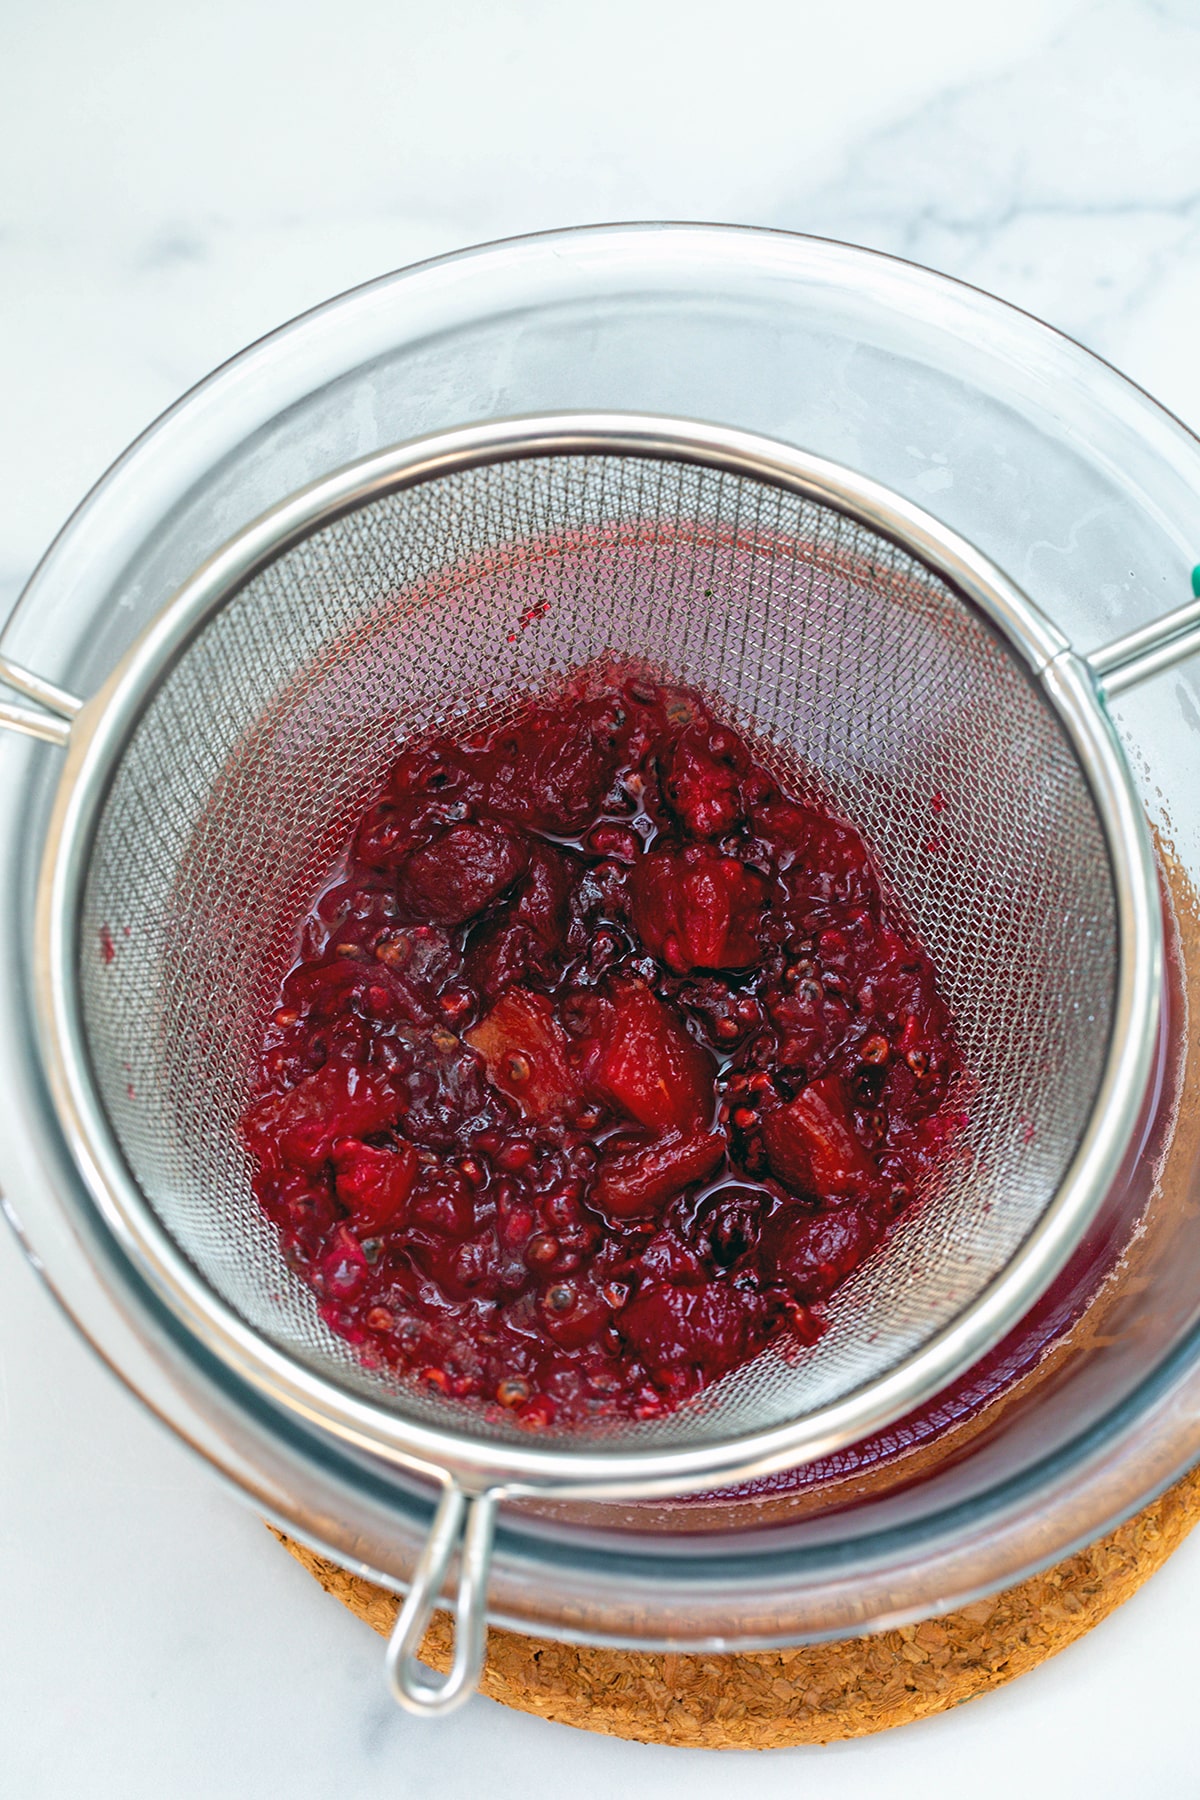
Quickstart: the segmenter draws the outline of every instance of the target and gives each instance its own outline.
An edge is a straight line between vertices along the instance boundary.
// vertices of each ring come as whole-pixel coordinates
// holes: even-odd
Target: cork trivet
[[[618,1651],[561,1644],[490,1628],[482,1693],[508,1706],[571,1726],[644,1742],[717,1749],[786,1747],[868,1735],[946,1710],[1021,1675],[1085,1634],[1137,1590],[1171,1555],[1200,1516],[1200,1467],[1108,1536],[1024,1583],[935,1619],[872,1636],[791,1649],[727,1655]],[[384,1636],[390,1632],[399,1605],[396,1597],[276,1532],[284,1546],[331,1594]],[[429,1665],[444,1673],[450,1661],[451,1621],[439,1613],[430,1628],[420,1654]]]

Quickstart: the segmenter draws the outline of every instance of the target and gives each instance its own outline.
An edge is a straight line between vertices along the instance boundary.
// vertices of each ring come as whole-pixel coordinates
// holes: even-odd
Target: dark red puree
[[[568,688],[485,737],[428,739],[405,751],[357,831],[340,876],[313,909],[263,1046],[260,1094],[242,1119],[259,1200],[330,1324],[368,1364],[416,1373],[438,1391],[508,1409],[529,1426],[657,1416],[753,1355],[769,1338],[798,1349],[820,1334],[822,1301],[867,1257],[937,1163],[962,1118],[944,1105],[961,1060],[929,956],[885,897],[863,838],[840,817],[783,793],[736,732],[716,721],[700,696],[625,667],[583,671]]]

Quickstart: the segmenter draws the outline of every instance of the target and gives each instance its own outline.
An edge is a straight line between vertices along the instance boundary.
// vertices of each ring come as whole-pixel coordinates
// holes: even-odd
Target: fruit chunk
[[[369,1279],[370,1270],[365,1254],[358,1240],[345,1224],[339,1224],[333,1231],[318,1265],[319,1290],[328,1301],[349,1300],[362,1291]]]
[[[337,1020],[352,1014],[417,1024],[428,1022],[432,1015],[429,1001],[404,975],[389,967],[384,959],[363,956],[340,956],[337,960],[291,971],[284,984],[283,995],[287,1005],[315,1019]]]
[[[544,950],[551,951],[561,948],[567,931],[570,899],[586,867],[582,860],[554,846],[535,842],[531,849],[528,867],[509,914],[512,921],[528,929]]]
[[[725,1155],[725,1137],[716,1134],[697,1137],[670,1137],[619,1149],[604,1156],[590,1198],[595,1207],[610,1219],[639,1218],[657,1213],[682,1189],[713,1174]]]
[[[299,1169],[313,1171],[329,1158],[336,1138],[362,1137],[392,1126],[398,1117],[399,1103],[391,1085],[379,1073],[352,1064],[328,1063],[284,1094],[269,1094],[249,1108],[243,1119],[243,1132],[248,1146],[263,1166],[277,1168],[281,1160]]]
[[[530,1119],[541,1120],[563,1115],[580,1097],[579,1085],[565,1058],[568,1040],[556,1018],[550,1001],[543,995],[512,986],[503,995],[489,1014],[464,1036],[464,1041],[483,1057],[490,1082]]]
[[[454,825],[408,857],[397,872],[396,893],[401,904],[413,919],[448,926],[459,925],[474,917],[509,888],[527,866],[530,852],[517,832],[498,820]]]
[[[741,819],[739,768],[745,765],[746,757],[732,733],[705,723],[686,727],[666,762],[663,785],[668,802],[688,831],[698,837],[709,838],[728,833]]]
[[[814,1214],[798,1214],[791,1208],[768,1223],[763,1239],[760,1257],[772,1270],[774,1279],[787,1285],[796,1297],[809,1303],[823,1299],[864,1260],[882,1236],[884,1226],[878,1210],[868,1205],[846,1204]]]
[[[759,1296],[744,1294],[724,1281],[708,1280],[692,1285],[650,1277],[619,1317],[622,1334],[634,1345],[652,1373],[674,1366],[693,1364],[705,1367],[711,1376],[742,1362],[751,1346],[753,1329],[765,1307]]]
[[[608,996],[598,999],[592,1007],[592,1038],[584,1053],[585,1074],[601,1095],[652,1131],[692,1134],[707,1124],[712,1113],[715,1066],[709,1054],[691,1038],[674,1013],[641,981],[627,980],[614,984]]]
[[[526,985],[530,978],[549,986],[559,973],[569,921],[571,900],[587,867],[581,860],[553,846],[535,842],[531,848],[528,868],[500,917],[486,923],[472,936],[465,973],[486,999],[494,1000],[512,983]]]
[[[408,1206],[408,1221],[424,1230],[452,1240],[464,1239],[470,1235],[476,1224],[476,1210],[469,1185],[458,1170],[435,1164],[422,1169]]]
[[[879,882],[860,836],[850,825],[812,809],[807,834],[786,877],[792,913],[798,924],[820,915],[820,910],[832,906],[873,908],[879,904]]]
[[[393,1071],[392,1079],[402,1103],[404,1137],[421,1148],[444,1154],[462,1146],[465,1133],[486,1123],[484,1115],[491,1117],[496,1107],[478,1059],[455,1033],[442,1027],[427,1031],[397,1028],[380,1047]]]
[[[541,1295],[539,1310],[542,1324],[548,1335],[562,1348],[574,1351],[593,1341],[612,1317],[612,1308],[591,1285],[567,1279],[554,1281]]]
[[[381,1147],[365,1144],[354,1139],[342,1139],[334,1144],[333,1153],[336,1197],[349,1209],[354,1228],[369,1233],[398,1222],[414,1185],[420,1166],[418,1154],[410,1144],[399,1142],[393,1147]]]
[[[878,1170],[854,1134],[841,1082],[835,1077],[826,1077],[806,1086],[791,1103],[770,1113],[763,1122],[763,1142],[771,1172],[792,1191],[823,1196],[852,1197],[881,1191],[883,1184]]]
[[[738,969],[755,963],[762,951],[755,932],[768,900],[768,886],[762,874],[703,845],[651,851],[635,868],[631,878],[633,922],[645,946],[679,974],[695,969]]]
[[[497,746],[489,753],[490,775],[487,786],[488,805],[534,830],[565,834],[579,830],[598,809],[615,775],[619,756],[614,709],[609,700],[576,702],[569,712],[559,708],[534,708],[501,736]]]

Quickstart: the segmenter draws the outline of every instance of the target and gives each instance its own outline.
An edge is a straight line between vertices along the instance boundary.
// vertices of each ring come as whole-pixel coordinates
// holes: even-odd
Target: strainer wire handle
[[[425,1716],[445,1715],[464,1703],[477,1688],[485,1655],[487,1580],[491,1556],[498,1494],[494,1489],[471,1497],[452,1480],[444,1487],[429,1535],[386,1652],[386,1672],[393,1696],[406,1710]],[[441,1591],[452,1557],[461,1540],[461,1557],[457,1593],[453,1657],[449,1673],[438,1681],[430,1680],[417,1654]]]
[[[18,706],[6,701],[0,701],[0,727],[64,746],[69,736],[70,722],[83,704],[77,697],[0,655],[0,683],[36,703],[35,707]]]
[[[1105,697],[1111,698],[1172,666],[1200,650],[1200,567],[1199,563],[1192,571],[1193,600],[1156,620],[1090,654],[1086,660]]]

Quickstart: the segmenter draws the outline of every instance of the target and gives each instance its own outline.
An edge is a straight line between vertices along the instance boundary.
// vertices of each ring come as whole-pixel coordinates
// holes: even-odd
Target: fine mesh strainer
[[[847,469],[724,427],[620,414],[543,416],[459,430],[375,455],[307,488],[251,526],[190,578],[87,705],[8,663],[0,675],[39,707],[0,706],[0,721],[68,747],[43,860],[34,961],[44,1060],[64,1132],[108,1226],[197,1342],[274,1404],[359,1449],[442,1482],[443,1498],[388,1653],[396,1693],[416,1710],[448,1710],[474,1686],[482,1655],[487,1561],[497,1499],[520,1493],[639,1498],[727,1485],[810,1460],[880,1429],[943,1387],[1005,1333],[1062,1268],[1115,1178],[1144,1104],[1161,999],[1161,908],[1149,834],[1102,700],[1200,646],[1200,600],[1085,660],[987,559],[911,505]],[[824,799],[859,825],[938,967],[972,1078],[965,1143],[940,1182],[830,1302],[828,1331],[800,1357],[768,1350],[663,1421],[534,1436],[361,1364],[325,1326],[255,1203],[235,1123],[250,1094],[262,1025],[294,952],[294,928],[404,741],[419,733],[484,729],[571,670],[608,652],[636,657],[706,691],[722,714],[751,733],[782,782]],[[456,1661],[438,1686],[418,1674],[414,1653],[461,1538]]]

